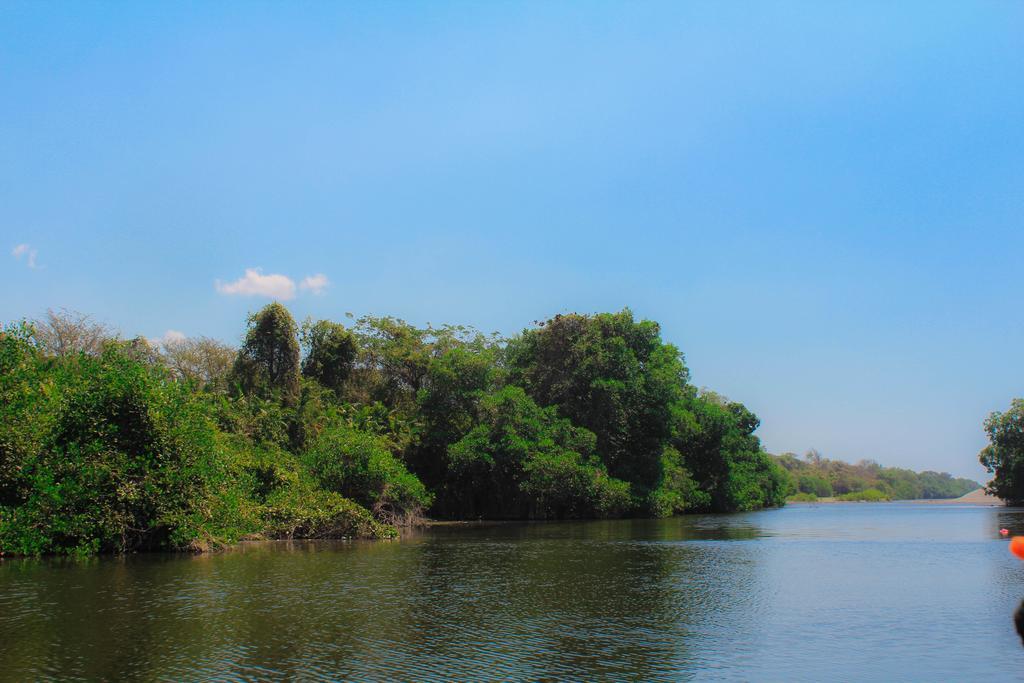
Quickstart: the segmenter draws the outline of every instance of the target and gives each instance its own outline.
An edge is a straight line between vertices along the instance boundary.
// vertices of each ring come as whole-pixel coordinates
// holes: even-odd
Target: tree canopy
[[[1014,505],[1024,504],[1024,399],[1014,399],[1006,412],[993,412],[983,424],[990,442],[979,454],[979,460],[994,477],[987,487],[988,492]]]
[[[232,373],[243,393],[267,398],[273,396],[281,398],[286,404],[294,401],[299,391],[300,351],[295,320],[284,306],[275,302],[250,317],[248,321],[249,327],[243,344],[237,355]]]

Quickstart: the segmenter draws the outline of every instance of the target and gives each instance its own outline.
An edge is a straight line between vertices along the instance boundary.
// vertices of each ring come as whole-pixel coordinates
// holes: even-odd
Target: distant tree
[[[326,320],[321,320],[314,323],[308,322],[302,326],[301,340],[306,354],[301,367],[303,376],[317,380],[320,384],[339,393],[352,371],[358,350],[355,336],[341,324]]]
[[[180,380],[194,382],[198,387],[206,390],[219,392],[225,390],[236,352],[233,348],[216,340],[206,337],[169,340],[163,344],[163,354],[165,363],[175,377]]]
[[[62,357],[83,353],[96,357],[102,352],[105,343],[117,338],[116,332],[106,325],[96,322],[88,315],[65,309],[58,310],[48,309],[44,318],[33,321],[35,343],[48,355]]]
[[[797,480],[797,487],[799,492],[813,494],[818,497],[829,497],[833,495],[833,490],[829,481],[822,477],[811,474],[800,474]]]
[[[232,379],[245,393],[267,398],[276,397],[288,404],[294,403],[298,397],[300,385],[299,381],[300,357],[296,323],[286,308],[276,301],[249,318],[249,328],[244,343],[236,358],[232,372]]]
[[[148,365],[155,366],[159,366],[163,365],[163,359],[158,347],[142,336],[138,336],[123,342],[118,342],[122,348],[123,352],[130,358],[138,362]]]
[[[986,488],[987,492],[998,497],[1011,504],[1019,504],[1024,502],[1024,399],[1014,399],[1009,410],[1005,412],[992,412],[984,424],[990,443],[979,454],[979,460],[994,477]]]

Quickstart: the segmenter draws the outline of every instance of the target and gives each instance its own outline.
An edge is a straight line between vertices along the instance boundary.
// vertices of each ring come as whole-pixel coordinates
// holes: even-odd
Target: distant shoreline
[[[840,500],[834,497],[825,497],[812,501],[787,501],[787,505],[804,505],[850,503],[890,503],[894,502],[905,503],[916,503],[940,505],[977,505],[995,507],[1002,507],[1006,505],[1000,498],[986,494],[983,488],[979,488],[958,498],[938,499],[912,499],[877,501],[848,501]]]

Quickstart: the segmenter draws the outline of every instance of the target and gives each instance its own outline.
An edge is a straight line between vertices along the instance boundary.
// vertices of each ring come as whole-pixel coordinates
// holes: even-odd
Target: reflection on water
[[[1024,593],[1024,564],[1009,556],[998,528],[1024,534],[1024,511],[952,506],[851,504],[794,507],[750,514],[578,523],[464,525],[432,528],[397,542],[252,543],[232,552],[205,556],[155,555],[85,561],[9,560],[0,564],[0,663],[6,680],[181,680],[494,679],[686,680],[690,679],[863,680],[1015,679],[1024,671],[1024,655],[1009,616]]]

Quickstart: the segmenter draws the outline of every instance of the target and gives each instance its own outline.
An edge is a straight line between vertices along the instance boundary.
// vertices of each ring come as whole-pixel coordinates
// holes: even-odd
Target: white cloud
[[[214,283],[216,290],[222,294],[228,295],[261,296],[284,300],[294,298],[296,291],[295,282],[289,277],[279,274],[270,274],[264,275],[259,268],[247,268],[243,277],[233,282],[223,283],[218,280]]]
[[[179,331],[171,329],[168,329],[160,339],[161,344],[172,344],[185,341],[187,338],[185,334]]]
[[[179,331],[168,328],[162,336],[158,337],[146,337],[149,344],[153,346],[162,346],[173,345],[186,340],[187,336],[183,333]]]
[[[319,273],[315,275],[305,277],[301,282],[299,286],[301,290],[308,290],[317,295],[322,295],[330,283],[326,275]]]
[[[37,268],[37,250],[26,243],[15,246],[11,253],[16,258],[20,260],[23,256],[26,256],[26,262],[29,268]]]

